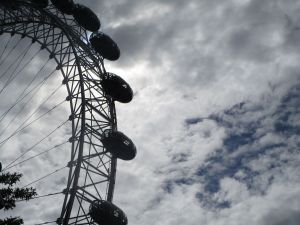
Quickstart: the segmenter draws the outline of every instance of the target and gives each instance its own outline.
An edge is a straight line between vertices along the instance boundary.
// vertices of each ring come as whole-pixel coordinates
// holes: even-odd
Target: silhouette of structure
[[[69,170],[66,188],[61,192],[64,196],[61,213],[55,221],[59,224],[88,224],[123,225],[127,224],[127,219],[123,211],[112,203],[116,176],[117,158],[124,160],[132,160],[136,154],[136,149],[132,141],[122,133],[117,130],[117,123],[115,106],[114,102],[129,103],[133,97],[132,89],[122,78],[112,73],[107,72],[104,66],[104,60],[117,60],[120,56],[120,50],[116,43],[106,34],[99,31],[101,24],[99,19],[93,11],[84,5],[76,4],[71,0],[0,0],[0,34],[20,35],[21,39],[26,38],[31,39],[32,44],[38,43],[43,51],[48,51],[49,59],[55,61],[57,70],[61,72],[62,82],[68,94],[66,98],[70,107],[70,115],[66,115],[71,124],[72,134],[68,140],[71,145],[70,154],[70,159],[66,166]],[[16,161],[20,159],[21,156],[8,165],[3,169],[9,169],[16,165]],[[11,84],[11,79],[7,85]],[[0,143],[5,143],[6,139]]]

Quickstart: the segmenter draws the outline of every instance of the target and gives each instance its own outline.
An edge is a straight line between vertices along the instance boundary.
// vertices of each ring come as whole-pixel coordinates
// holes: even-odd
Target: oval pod
[[[107,35],[101,32],[96,32],[92,34],[89,40],[92,46],[96,52],[103,56],[103,58],[113,61],[117,60],[120,56],[120,50],[116,43]]]
[[[31,0],[31,2],[39,7],[44,8],[46,8],[48,6],[49,2],[48,0]]]
[[[107,73],[104,79],[101,80],[101,84],[103,89],[105,93],[111,97],[114,101],[117,101],[123,103],[128,103],[132,100],[133,96],[133,92],[129,84],[119,76],[116,75],[112,73]]]
[[[122,133],[118,131],[106,130],[105,132],[104,130],[104,135],[101,140],[102,143],[105,148],[115,157],[126,161],[131,160],[136,157],[136,148],[132,140]]]
[[[96,200],[92,202],[90,206],[89,213],[91,217],[97,224],[102,225],[127,225],[128,221],[126,216],[124,212],[114,204],[107,201],[101,200]]]
[[[63,13],[70,15],[73,13],[74,4],[73,0],[51,0],[52,4],[59,10]]]
[[[101,25],[100,21],[96,14],[89,8],[83,5],[79,4],[75,4],[73,10],[73,14],[74,18],[77,22],[79,25],[88,30],[94,32],[99,30]]]

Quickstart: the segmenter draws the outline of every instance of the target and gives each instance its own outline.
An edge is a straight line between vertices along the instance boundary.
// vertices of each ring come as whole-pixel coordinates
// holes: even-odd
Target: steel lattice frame
[[[61,70],[63,77],[63,83],[66,87],[68,94],[67,99],[70,103],[70,109],[71,113],[69,118],[72,122],[72,137],[68,140],[72,143],[70,163],[68,163],[69,171],[67,186],[63,193],[65,195],[61,213],[59,217],[58,223],[65,224],[92,224],[93,222],[88,214],[88,207],[91,202],[98,199],[104,199],[112,202],[114,188],[116,169],[116,159],[102,147],[101,137],[104,130],[108,129],[117,130],[117,125],[115,109],[113,101],[103,93],[100,84],[101,79],[104,76],[105,70],[103,63],[103,58],[94,51],[89,44],[87,32],[76,23],[73,18],[64,15],[51,5],[44,10],[28,3],[24,2],[21,6],[16,9],[11,9],[0,5],[0,21],[1,19],[0,32],[3,33],[18,34],[32,39],[32,42],[36,42],[40,44],[42,49],[49,51],[49,57],[54,59],[57,64],[57,70]]]

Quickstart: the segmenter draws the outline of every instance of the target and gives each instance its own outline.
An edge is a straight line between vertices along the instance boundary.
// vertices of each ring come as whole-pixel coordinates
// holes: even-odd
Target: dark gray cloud
[[[261,224],[265,225],[295,225],[299,224],[300,218],[300,211],[291,210],[285,209],[275,209],[273,212],[268,215],[262,220],[266,221]]]

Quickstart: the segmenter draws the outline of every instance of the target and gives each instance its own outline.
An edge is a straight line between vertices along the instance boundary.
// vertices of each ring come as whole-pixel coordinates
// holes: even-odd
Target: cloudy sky
[[[300,118],[299,114],[300,96],[300,2],[295,0],[188,0],[184,1],[172,0],[123,0],[107,1],[83,0],[78,2],[92,7],[102,21],[102,31],[109,34],[118,44],[121,50],[121,58],[115,62],[106,62],[106,69],[118,74],[131,84],[135,95],[131,104],[117,104],[118,126],[120,130],[133,139],[138,149],[137,157],[131,162],[118,162],[117,179],[114,200],[127,214],[130,225],[172,225],[176,224],[193,225],[244,225],[248,224],[267,225],[299,225],[300,217],[300,157],[299,150]],[[52,213],[44,213],[43,219],[52,221]]]

